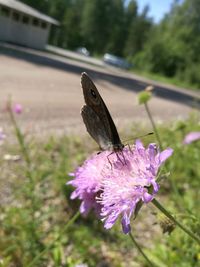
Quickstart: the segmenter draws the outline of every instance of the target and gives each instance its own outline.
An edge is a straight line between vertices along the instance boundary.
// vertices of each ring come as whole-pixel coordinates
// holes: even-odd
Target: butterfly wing
[[[116,127],[108,110],[105,104],[96,87],[92,81],[86,73],[82,73],[81,80],[85,102],[87,107],[90,107],[88,114],[90,114],[89,116],[85,117],[84,122],[86,124],[86,128],[88,124],[89,126],[89,131],[87,127],[87,129],[90,134],[94,139],[100,146],[103,149],[108,149],[108,147],[114,149],[114,147],[121,147],[123,146],[119,137]],[[94,117],[98,118],[99,122],[98,125],[95,125],[96,121],[90,122],[87,121],[91,119],[91,115],[92,113]],[[96,136],[95,131],[99,131],[97,133],[98,137]],[[101,144],[100,145],[99,141],[101,139]],[[101,138],[100,137],[102,133],[102,137]],[[94,128],[93,130],[91,129]],[[91,133],[92,130],[92,135]]]
[[[81,110],[81,114],[85,125],[88,132],[91,136],[99,145],[102,150],[106,150],[109,149],[112,144],[110,144],[110,139],[109,139],[107,130],[103,125],[101,120],[99,117],[93,110],[90,106],[84,105]]]

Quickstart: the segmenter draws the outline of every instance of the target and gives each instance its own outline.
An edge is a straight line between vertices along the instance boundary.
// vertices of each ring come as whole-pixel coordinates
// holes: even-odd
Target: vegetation
[[[139,255],[130,239],[122,233],[120,223],[110,230],[105,230],[101,221],[92,213],[86,218],[78,217],[76,213],[81,202],[69,200],[72,188],[65,183],[70,179],[68,173],[73,171],[96,148],[89,138],[71,137],[51,137],[47,140],[36,140],[32,138],[24,137],[17,125],[15,119],[11,116],[19,145],[13,145],[7,138],[1,147],[1,190],[0,221],[1,225],[0,236],[0,267],[17,266],[75,266],[83,263],[87,266],[96,266],[103,264],[107,266],[147,266],[143,258]],[[163,180],[159,196],[161,202],[183,223],[196,234],[200,236],[199,198],[200,171],[199,167],[200,153],[199,155],[200,141],[186,146],[182,144],[185,134],[193,130],[199,131],[198,123],[199,119],[198,115],[194,115],[186,121],[179,121],[169,126],[159,126],[158,131],[164,148],[170,145],[174,150],[174,154],[165,167],[172,174]],[[152,205],[143,207],[136,220],[132,222],[133,234],[144,248],[146,254],[156,266],[166,267],[171,266],[178,266],[182,267],[191,266],[196,267],[200,258],[198,245],[188,236],[178,228],[173,231],[174,225]],[[156,142],[156,136],[149,136],[144,139],[145,143]],[[137,135],[138,125],[133,125],[132,131],[133,135]],[[162,234],[161,227],[165,231],[172,234]]]
[[[24,135],[18,125],[17,118],[21,111],[12,112],[11,107],[7,106],[17,142],[14,143],[10,135],[5,139],[0,129],[0,137],[1,141],[0,160],[1,175],[0,184],[0,267],[36,267],[50,266],[77,267],[84,264],[88,267],[105,266],[121,267],[132,266],[145,267],[149,264],[137,251],[129,236],[123,234],[119,222],[110,230],[104,230],[102,222],[91,212],[87,218],[79,216],[78,210],[80,205],[79,201],[70,199],[73,188],[66,184],[71,178],[68,174],[83,163],[89,154],[94,153],[96,146],[90,138],[70,136],[57,137],[53,136],[42,140],[29,136]],[[126,57],[133,62],[138,70],[162,74],[168,77],[180,79],[197,86],[200,84],[198,72],[200,58],[198,54],[199,40],[199,23],[200,5],[197,0],[186,0],[179,4],[175,2],[169,14],[156,26],[148,16],[148,7],[139,15],[136,1],[131,0],[126,7],[123,0],[95,0],[91,1],[73,0],[43,1],[23,0],[27,3],[61,21],[61,28],[52,31],[51,42],[65,48],[74,49],[78,46],[85,46],[94,53],[100,54],[107,52]],[[160,178],[161,187],[158,193],[159,202],[171,212],[176,220],[187,226],[199,240],[200,236],[199,192],[200,176],[199,162],[200,158],[200,141],[186,145],[182,142],[187,132],[200,131],[199,114],[192,114],[188,120],[174,122],[169,125],[161,125],[157,127],[154,123],[148,104],[152,92],[148,91],[140,95],[140,103],[144,105],[153,127],[154,135],[148,135],[143,141],[147,144],[153,141],[163,148],[170,147],[174,149],[173,155],[167,162]],[[163,215],[155,206],[150,203],[140,209],[136,220],[132,220],[133,235],[151,262],[158,267],[178,266],[183,267],[197,267],[200,260],[200,253],[198,244],[194,240]],[[139,135],[141,131],[140,125],[134,124],[130,137]],[[125,139],[129,139],[124,130]],[[143,129],[144,133],[150,129]]]
[[[134,64],[134,69],[144,72],[154,73],[175,79],[197,88],[200,86],[200,75],[199,77],[200,65],[199,47],[200,45],[200,31],[199,27],[200,19],[200,5],[198,0],[189,0],[179,1],[175,0],[169,13],[156,25],[148,14],[148,5],[140,14],[138,11],[138,5],[136,0],[125,1],[123,0],[95,0],[91,1],[87,0],[60,0],[56,1],[52,0],[46,1],[24,0],[22,1],[56,18],[62,24],[59,28],[53,29],[50,40],[52,44],[65,48],[72,49],[82,46],[86,46],[94,55],[101,55],[106,52],[125,57]]]

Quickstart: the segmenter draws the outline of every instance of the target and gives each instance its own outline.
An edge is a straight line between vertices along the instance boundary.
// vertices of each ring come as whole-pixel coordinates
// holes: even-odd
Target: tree
[[[101,53],[104,51],[108,41],[109,37],[110,28],[109,22],[110,18],[108,17],[112,14],[112,10],[111,5],[109,0],[100,0],[102,1],[96,0],[91,1],[89,0],[85,0],[85,3],[83,9],[81,28],[83,38],[85,41],[88,48],[94,52]]]
[[[49,11],[51,3],[52,0],[50,1],[33,0],[32,0],[21,0],[21,2],[23,2],[28,5],[29,5],[34,8],[46,14],[49,14]]]
[[[108,41],[106,47],[106,51],[121,56],[123,55],[123,50],[126,37],[126,32],[125,15],[124,4],[122,0],[113,0],[109,3],[112,4],[112,11],[109,17],[109,22],[108,22],[110,30],[109,35]]]
[[[80,12],[83,8],[83,1],[81,0],[72,0],[70,5],[65,9],[65,12],[61,27],[62,31],[60,35],[61,42],[61,46],[70,49],[74,49],[82,45],[83,41],[82,42],[81,29],[81,12]]]
[[[137,15],[137,6],[135,7],[131,7],[133,14],[132,18],[130,21],[129,30],[124,50],[126,56],[132,57],[133,56],[137,53],[142,50],[149,35],[150,30],[152,26],[152,20],[147,17],[148,11],[148,6],[145,7],[141,15]],[[134,5],[134,2],[132,2],[131,5]]]

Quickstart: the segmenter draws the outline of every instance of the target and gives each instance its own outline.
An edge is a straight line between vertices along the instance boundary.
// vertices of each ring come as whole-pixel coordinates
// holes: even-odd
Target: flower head
[[[13,108],[13,111],[17,114],[23,113],[22,112],[22,105],[20,104],[15,104]]]
[[[100,216],[104,222],[104,227],[107,229],[111,228],[119,217],[121,217],[123,232],[126,233],[130,232],[130,219],[135,213],[141,203],[147,203],[151,201],[159,189],[159,184],[155,181],[160,165],[174,152],[170,147],[162,152],[159,152],[155,144],[150,144],[146,150],[142,144],[138,139],[135,145],[130,148],[124,148],[123,151],[113,152],[105,151],[92,156],[80,167],[72,175],[76,177],[68,183],[76,188],[71,197],[72,199],[79,198],[82,202],[80,210],[83,214],[87,214],[91,208],[94,208]]]
[[[104,178],[102,181],[103,190],[99,199],[102,206],[101,215],[104,219],[105,223],[104,227],[107,229],[111,228],[120,215],[121,217],[122,226],[124,234],[130,232],[130,218],[134,213],[139,202],[147,203],[151,201],[159,190],[159,186],[155,179],[161,164],[172,154],[173,150],[169,148],[160,153],[154,144],[150,144],[146,150],[143,146],[139,139],[131,149],[126,148],[124,149],[116,162],[112,162],[112,169],[107,165],[103,172]]]
[[[184,139],[183,143],[185,144],[189,144],[200,139],[200,132],[191,132],[187,134]]]
[[[79,198],[82,202],[80,208],[80,212],[84,214],[85,215],[87,215],[91,208],[94,208],[98,215],[100,214],[100,204],[96,202],[96,197],[100,193],[101,189],[101,181],[103,177],[101,172],[107,159],[107,152],[101,152],[103,153],[93,155],[88,159],[87,159],[81,167],[77,168],[77,170],[73,173],[70,175],[75,177],[75,178],[67,183],[75,187],[75,191],[71,194],[71,199]]]

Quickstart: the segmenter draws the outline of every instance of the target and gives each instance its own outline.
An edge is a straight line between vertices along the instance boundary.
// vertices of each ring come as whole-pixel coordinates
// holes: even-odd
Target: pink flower
[[[4,133],[3,128],[0,127],[0,143],[1,145],[6,137],[6,134]]]
[[[189,144],[200,139],[200,132],[191,132],[187,134],[184,139],[183,143],[185,144]]]
[[[160,166],[166,159],[172,155],[173,151],[170,147],[162,152],[159,152],[155,144],[150,144],[146,150],[142,144],[138,139],[135,145],[130,148],[125,148],[117,153],[113,152],[105,151],[90,157],[82,166],[77,169],[73,175],[75,178],[68,183],[75,187],[75,191],[71,194],[71,199],[78,198],[82,201],[80,210],[83,214],[87,214],[93,207],[104,222],[104,226],[107,230],[112,227],[120,216],[124,234],[130,233],[130,217],[135,214],[135,211],[138,203],[147,203],[151,201],[159,190],[159,186],[156,180],[157,173]]]
[[[71,199],[79,198],[82,202],[80,208],[80,212],[84,214],[85,215],[87,215],[91,208],[94,208],[98,215],[99,215],[100,211],[100,204],[96,202],[96,197],[100,193],[101,189],[101,181],[103,177],[101,172],[107,159],[107,152],[101,152],[103,153],[93,155],[83,163],[83,165],[76,170],[75,173],[70,174],[70,175],[75,177],[75,178],[67,183],[75,187],[75,191],[71,194]]]
[[[117,161],[112,162],[112,168],[110,168],[108,164],[104,170],[104,178],[102,181],[103,190],[99,199],[100,204],[102,205],[101,214],[105,223],[104,226],[107,229],[111,228],[119,217],[121,216],[121,220],[123,231],[125,234],[129,233],[131,229],[130,224],[130,219],[134,212],[139,201],[144,203],[148,203],[152,200],[159,189],[159,185],[156,181],[156,176],[160,166],[168,157],[172,155],[173,149],[169,148],[160,153],[157,149],[155,144],[150,144],[146,150],[138,139],[135,146],[134,145],[131,149],[125,148]]]
[[[23,109],[21,104],[15,104],[13,108],[13,110],[16,114],[20,114],[21,113]]]

